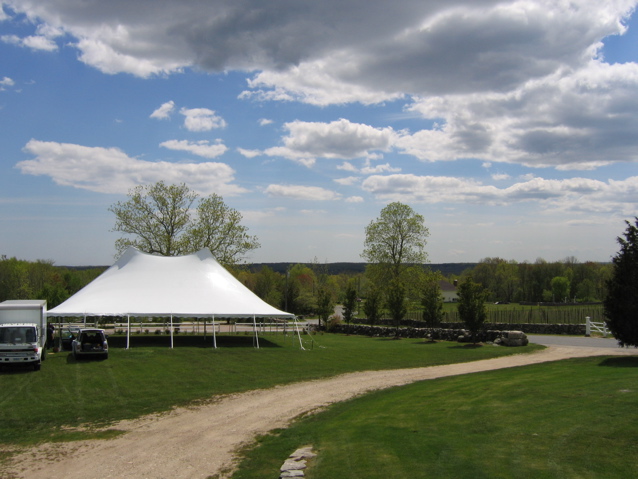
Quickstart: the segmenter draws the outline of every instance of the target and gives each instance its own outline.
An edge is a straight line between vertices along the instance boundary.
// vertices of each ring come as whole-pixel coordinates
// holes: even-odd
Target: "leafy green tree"
[[[401,323],[407,313],[406,294],[406,289],[403,283],[398,279],[393,279],[388,286],[386,302],[387,300],[387,307],[393,320],[395,327],[395,338],[399,338],[399,331]]]
[[[381,305],[382,299],[381,292],[376,288],[373,287],[368,290],[366,299],[363,306],[364,312],[369,323],[372,327],[380,319]]]
[[[374,266],[370,271],[375,277],[377,284],[389,284],[390,281],[401,278],[414,265],[421,265],[427,261],[427,255],[425,251],[429,230],[424,224],[424,217],[415,212],[407,205],[395,201],[383,208],[379,217],[368,225],[365,230],[366,235],[362,257]],[[407,278],[402,279],[407,282]]]
[[[607,294],[604,300],[604,308],[607,325],[617,340],[620,346],[631,346],[638,347],[638,218],[635,218],[635,225],[626,220],[627,228],[624,233],[624,238],[618,236],[617,241],[620,246],[620,250],[612,260],[613,266],[612,276],[607,283]]]
[[[474,282],[470,276],[460,283],[458,289],[459,302],[458,303],[458,313],[461,320],[472,336],[474,342],[476,343],[477,334],[482,328],[487,316],[485,302],[489,294],[487,290],[479,283]]]
[[[443,298],[439,282],[441,276],[437,275],[431,275],[423,284],[421,300],[421,304],[423,307],[423,318],[428,327],[433,327],[439,326],[443,317]]]
[[[354,316],[355,310],[357,303],[357,292],[355,288],[352,284],[348,284],[345,295],[344,308],[344,319],[347,325],[348,323],[349,325]]]
[[[327,327],[329,317],[333,314],[334,310],[334,305],[331,292],[327,287],[323,286],[319,288],[317,302],[317,313],[319,317],[320,323]]]
[[[570,281],[567,277],[561,276],[553,277],[550,283],[553,297],[554,301],[561,302],[565,301],[569,298],[570,292]]]
[[[283,296],[280,285],[282,281],[281,275],[275,272],[269,267],[264,265],[256,276],[253,292],[262,299],[274,307],[281,308]]]
[[[129,193],[129,201],[116,203],[108,209],[117,217],[113,231],[121,232],[127,235],[117,240],[115,245],[119,255],[131,245],[145,252],[167,256],[174,256],[192,253],[207,247],[221,264],[236,265],[246,253],[259,247],[256,237],[248,235],[248,228],[240,224],[242,218],[240,213],[224,204],[223,199],[215,194],[199,200],[193,212],[193,207],[199,198],[198,194],[190,190],[185,184],[177,185],[167,185],[161,181],[152,185],[134,187]]]

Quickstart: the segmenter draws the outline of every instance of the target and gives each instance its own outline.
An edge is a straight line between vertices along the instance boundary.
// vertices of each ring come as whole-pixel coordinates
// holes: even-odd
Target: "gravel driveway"
[[[527,335],[530,342],[547,346],[563,346],[576,347],[595,348],[616,349],[620,349],[616,340],[612,338],[590,337],[580,337],[556,335]],[[633,351],[638,355],[638,351],[633,348],[628,349]]]
[[[551,346],[539,352],[457,364],[420,368],[353,373],[316,381],[307,381],[273,388],[214,398],[207,404],[188,408],[179,408],[165,414],[146,416],[136,420],[119,422],[112,427],[126,432],[113,439],[44,444],[27,450],[13,457],[10,466],[0,471],[0,477],[28,479],[38,477],[74,479],[137,478],[169,479],[184,478],[230,477],[236,452],[242,445],[252,442],[256,436],[277,428],[285,427],[299,415],[316,411],[328,405],[376,390],[431,379],[578,357],[609,355],[634,355],[636,350],[603,347],[609,341],[594,339],[595,348],[584,345],[585,338],[577,338],[581,344],[574,346]],[[537,342],[546,343],[547,337],[535,337]]]

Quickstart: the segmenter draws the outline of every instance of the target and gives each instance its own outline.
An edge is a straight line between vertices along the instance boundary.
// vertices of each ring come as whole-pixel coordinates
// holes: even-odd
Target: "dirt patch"
[[[323,380],[309,381],[262,390],[224,396],[196,406],[176,409],[167,414],[153,415],[114,424],[112,428],[127,432],[113,439],[47,444],[32,448],[13,457],[8,469],[2,472],[3,477],[28,478],[39,477],[76,479],[101,478],[149,478],[160,479],[230,477],[235,459],[234,453],[242,446],[253,441],[255,437],[276,428],[283,428],[296,417],[371,391],[431,379],[578,357],[609,355],[635,355],[635,351],[571,347],[550,347],[545,350],[535,353],[450,365],[408,369],[351,373]]]

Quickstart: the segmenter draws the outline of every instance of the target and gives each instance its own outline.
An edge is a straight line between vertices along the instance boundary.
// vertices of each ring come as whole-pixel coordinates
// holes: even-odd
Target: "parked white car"
[[[102,329],[92,329],[80,329],[76,337],[72,342],[72,353],[74,358],[76,359],[84,357],[96,356],[106,359],[108,358],[108,347],[107,336]]]

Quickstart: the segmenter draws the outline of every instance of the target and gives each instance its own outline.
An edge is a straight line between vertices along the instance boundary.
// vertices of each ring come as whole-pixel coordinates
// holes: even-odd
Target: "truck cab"
[[[10,365],[23,364],[32,366],[36,371],[41,369],[41,361],[46,360],[46,300],[9,300],[0,303],[0,365]]]

